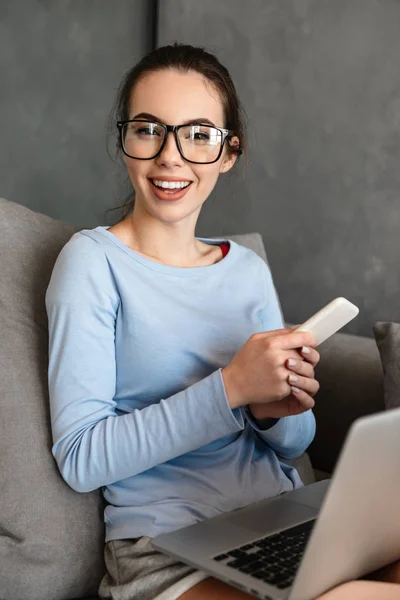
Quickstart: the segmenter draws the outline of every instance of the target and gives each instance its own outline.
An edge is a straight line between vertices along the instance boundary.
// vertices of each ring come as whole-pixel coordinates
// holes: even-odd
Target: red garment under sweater
[[[229,248],[230,246],[228,242],[223,242],[225,243],[219,244],[221,248],[223,255],[223,257],[225,257],[229,251]]]

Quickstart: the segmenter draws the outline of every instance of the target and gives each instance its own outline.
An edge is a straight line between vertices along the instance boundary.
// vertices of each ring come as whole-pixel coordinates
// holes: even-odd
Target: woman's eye
[[[196,132],[193,137],[193,139],[201,141],[208,141],[210,138],[209,134],[202,132]]]
[[[186,139],[196,142],[201,142],[205,143],[210,141],[210,136],[208,132],[204,131],[191,131],[186,134]]]
[[[137,128],[136,133],[137,135],[148,136],[158,136],[160,135],[158,131],[152,128],[146,127],[142,127],[138,129]]]

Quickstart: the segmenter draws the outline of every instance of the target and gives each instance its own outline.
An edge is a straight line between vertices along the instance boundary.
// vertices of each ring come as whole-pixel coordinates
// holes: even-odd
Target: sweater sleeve
[[[244,423],[241,411],[230,409],[220,369],[182,391],[139,410],[133,410],[130,414],[117,415],[115,402],[116,384],[115,335],[120,299],[104,252],[96,241],[89,237],[75,234],[58,256],[45,297],[49,326],[49,353],[48,380],[53,441],[52,452],[64,480],[77,492],[87,492],[134,475],[207,444],[226,435],[242,430]]]
[[[258,422],[247,412],[245,414],[246,418],[253,428],[275,453],[283,458],[290,459],[300,456],[307,448],[311,443],[315,434],[315,419],[311,409],[299,415],[291,416],[278,419],[271,419],[265,430],[264,425]]]
[[[243,410],[244,417],[253,428],[268,445],[279,455],[287,459],[294,458],[302,454],[311,443],[315,435],[315,418],[311,409],[301,414],[277,419],[266,419],[259,421],[252,416],[248,410]],[[270,269],[263,261],[263,269],[265,273],[264,281],[266,288],[266,304],[262,316],[263,325],[264,331],[268,331],[280,329],[285,327],[282,312]]]

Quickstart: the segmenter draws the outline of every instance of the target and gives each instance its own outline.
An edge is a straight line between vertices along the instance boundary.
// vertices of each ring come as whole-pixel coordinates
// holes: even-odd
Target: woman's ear
[[[234,136],[227,142],[232,151],[224,149],[224,157],[221,163],[220,174],[228,171],[232,168],[236,161],[239,154],[238,150],[240,146],[238,137]]]

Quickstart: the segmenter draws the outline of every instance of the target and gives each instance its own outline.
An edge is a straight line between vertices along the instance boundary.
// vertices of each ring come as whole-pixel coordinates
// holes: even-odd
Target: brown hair
[[[136,65],[126,72],[119,86],[115,102],[110,115],[110,124],[114,131],[116,121],[128,120],[131,94],[132,90],[139,80],[149,73],[162,70],[173,69],[185,72],[194,71],[204,76],[219,92],[223,103],[225,120],[224,127],[233,131],[239,139],[239,147],[226,145],[229,152],[238,154],[238,150],[247,156],[246,122],[246,115],[237,94],[234,84],[226,67],[222,65],[216,56],[210,53],[203,48],[179,43],[175,43],[155,49],[141,59]],[[129,195],[123,204],[107,211],[122,210],[121,222],[132,210],[134,205],[134,190]],[[121,153],[120,143],[118,137],[117,148],[117,156]]]

